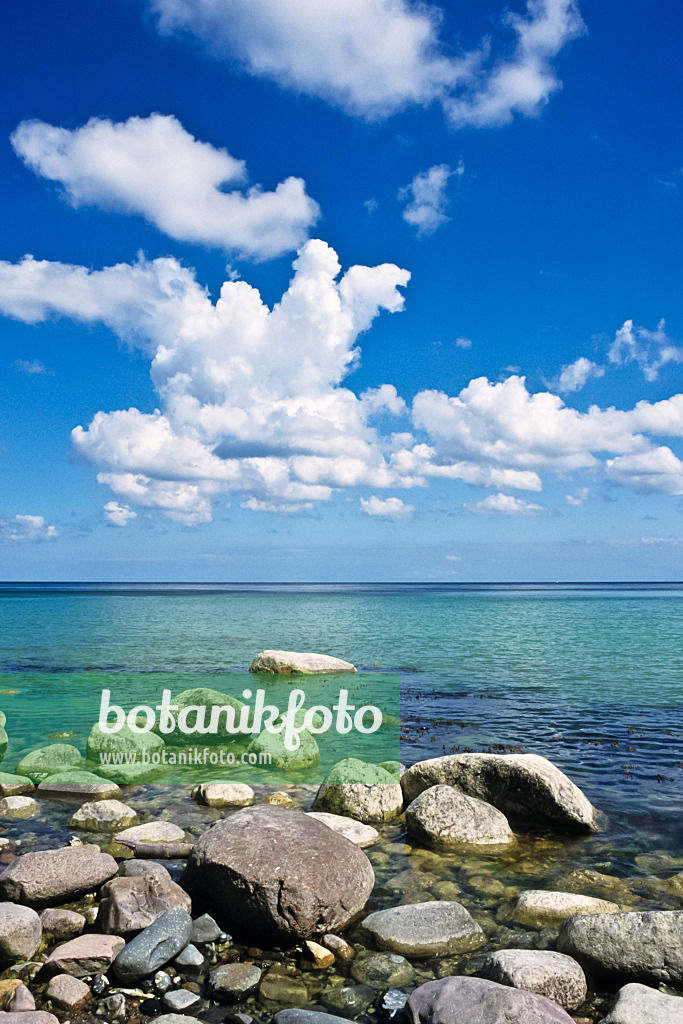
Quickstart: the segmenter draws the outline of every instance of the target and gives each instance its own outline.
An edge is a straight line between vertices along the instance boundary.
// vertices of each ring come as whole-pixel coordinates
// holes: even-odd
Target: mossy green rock
[[[379,765],[364,762],[355,758],[347,758],[334,765],[325,779],[325,785],[334,785],[363,784],[367,785],[384,784],[390,784],[395,785],[397,780],[395,776]]]
[[[348,816],[364,822],[379,822],[393,819],[403,812],[403,797],[401,787],[396,777],[380,766],[363,762],[355,758],[346,758],[334,766],[319,789],[313,804],[313,810]]]
[[[43,781],[50,776],[61,772],[80,769],[82,764],[82,756],[80,751],[72,745],[58,743],[42,747],[27,754],[16,766],[16,774],[26,776],[37,784]]]
[[[260,761],[267,767],[275,767],[283,771],[300,771],[304,769],[317,766],[320,760],[320,751],[314,736],[306,730],[302,730],[298,735],[300,743],[296,750],[289,750],[285,745],[283,733],[271,733],[265,730],[247,748],[246,755],[253,754],[260,757],[269,759]]]
[[[17,775],[5,772],[0,772],[0,795],[4,797],[9,796],[22,795],[30,793],[34,790],[34,785],[31,779],[26,776]]]
[[[0,763],[4,758],[8,744],[8,736],[3,724],[3,726],[0,726]]]
[[[38,795],[44,797],[61,798],[80,798],[91,801],[99,799],[103,800],[115,798],[120,795],[120,790],[114,783],[88,771],[74,770],[66,772],[61,772],[50,776],[38,786]]]
[[[178,710],[173,712],[177,721],[182,712],[189,708],[197,708],[201,710],[188,713],[185,718],[187,727],[192,730],[198,726],[208,729],[214,708],[230,708],[234,713],[234,727],[238,726],[241,712],[245,706],[243,702],[225,693],[206,687],[199,687],[183,691],[173,698],[172,703]],[[189,742],[214,743],[223,743],[240,738],[226,728],[229,713],[217,714],[217,732],[198,732],[188,734],[177,727],[173,733],[163,734],[165,742],[185,745]],[[154,728],[159,734],[159,721]]]

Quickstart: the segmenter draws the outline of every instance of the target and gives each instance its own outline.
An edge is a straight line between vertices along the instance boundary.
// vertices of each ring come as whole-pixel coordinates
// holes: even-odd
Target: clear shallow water
[[[406,763],[456,750],[525,750],[545,755],[560,765],[610,818],[606,838],[625,853],[658,845],[675,850],[683,836],[683,655],[680,642],[683,613],[682,585],[233,585],[4,585],[0,586],[0,690],[19,690],[19,694],[0,696],[0,705],[17,724],[2,769],[11,770],[27,740],[47,742],[48,723],[40,718],[37,690],[48,683],[65,697],[77,686],[101,686],[101,672],[113,679],[129,673],[229,673],[245,670],[258,650],[269,647],[321,651],[342,657],[368,670],[400,671],[403,727],[402,758]],[[72,727],[57,720],[50,733]]]

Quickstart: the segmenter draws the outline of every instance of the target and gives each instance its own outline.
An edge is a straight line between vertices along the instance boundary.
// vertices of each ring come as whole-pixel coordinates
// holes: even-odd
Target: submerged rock
[[[406,809],[406,823],[408,834],[428,844],[439,846],[456,846],[462,844],[485,845],[504,845],[513,842],[515,838],[504,814],[489,803],[467,795],[454,786],[436,785],[422,792]]]
[[[39,805],[36,800],[29,796],[21,795],[0,798],[0,817],[10,819],[23,819],[32,817],[39,811]]]
[[[256,655],[248,671],[257,673],[294,674],[317,674],[356,673],[356,668],[350,663],[331,656],[314,653],[273,650],[265,650]]]
[[[246,929],[286,939],[305,938],[343,928],[362,910],[374,886],[374,873],[366,855],[352,843],[305,813],[266,805],[241,809],[215,825],[199,838],[189,858],[182,885],[200,898],[210,894],[212,907],[230,921]]]
[[[50,776],[69,769],[80,769],[82,762],[82,756],[79,749],[69,744],[57,743],[39,748],[25,755],[17,765],[15,770],[17,775],[29,777],[36,785]]]
[[[656,1024],[683,1024],[683,997],[663,993],[641,984],[632,983],[620,988],[613,1008],[600,1024]]]
[[[460,953],[478,948],[487,941],[481,928],[462,905],[456,902],[434,901],[395,907],[370,914],[360,925],[361,934],[381,949],[416,957]]]
[[[269,766],[274,766],[285,772],[298,771],[311,767],[317,766],[320,760],[320,751],[314,736],[305,729],[298,733],[299,746],[294,750],[288,749],[285,744],[285,737],[283,733],[272,733],[267,730],[262,731],[247,747],[246,755],[267,757]]]
[[[405,957],[397,953],[385,952],[367,952],[359,954],[353,961],[351,968],[351,975],[359,983],[380,990],[407,985],[414,981],[415,971]]]
[[[316,794],[312,809],[354,818],[364,822],[380,822],[390,820],[400,815],[403,809],[403,795],[400,784],[394,775],[382,768],[353,758],[347,758],[334,765]]]
[[[103,854],[97,846],[84,845],[53,850],[30,852],[22,855],[12,862],[0,878],[0,896],[14,902],[40,906],[63,902],[68,898],[84,894],[98,887],[117,873],[117,862],[107,854]]]
[[[683,985],[683,911],[651,911],[647,912],[626,912],[569,917],[563,924],[557,943],[558,950],[572,956],[586,969],[592,972],[615,975],[639,981],[663,982],[677,986]]]
[[[62,798],[78,798],[90,801],[105,801],[121,796],[119,786],[91,772],[78,770],[72,770],[68,772],[60,772],[49,777],[38,786],[38,793],[41,797]]]
[[[509,817],[535,824],[549,824],[566,829],[587,831],[594,828],[595,810],[580,789],[558,768],[545,758],[531,754],[507,754],[468,753],[446,756],[418,762],[405,772],[401,779],[406,800],[409,804],[423,791],[433,786],[442,784],[456,786],[468,795],[491,803]]]
[[[378,831],[371,826],[345,816],[323,812],[310,811],[306,813],[334,830],[361,848],[369,846],[375,843],[379,837]]]
[[[519,894],[512,910],[511,917],[514,922],[525,925],[540,928],[558,926],[568,917],[577,915],[619,912],[620,908],[618,904],[601,899],[568,893],[539,890],[528,890]]]
[[[209,986],[214,999],[232,1002],[239,1000],[257,988],[261,980],[262,973],[261,969],[251,963],[233,963],[219,966],[209,974]]]
[[[26,776],[17,775],[5,772],[0,772],[0,795],[4,797],[12,796],[23,795],[33,792],[35,787],[31,779]]]
[[[544,996],[508,987],[481,978],[452,976],[424,984],[413,992],[406,1005],[408,1017],[414,1024],[517,1024],[572,1024],[572,1019],[562,1008]]]
[[[211,732],[201,733],[201,743],[223,743],[235,739],[236,734],[234,730],[238,727],[242,710],[246,705],[240,700],[220,691],[205,687],[197,687],[183,691],[173,698],[173,705],[177,706],[176,719],[180,720],[182,714],[187,727],[193,729],[199,726],[206,729],[211,728]],[[187,745],[188,735],[179,727],[173,732],[165,737],[166,742]]]
[[[29,960],[40,946],[42,935],[42,926],[38,914],[32,909],[12,903],[0,903],[0,967],[13,963],[18,960]]]
[[[63,909],[49,908],[41,912],[40,919],[45,940],[50,944],[56,942],[63,942],[76,937],[83,932],[86,922],[85,916],[77,912]]]
[[[482,977],[495,982],[548,997],[567,1010],[577,1009],[585,1000],[587,995],[587,984],[585,976],[579,964],[569,956],[556,952],[535,950],[507,949],[492,954],[487,957],[478,973]]]

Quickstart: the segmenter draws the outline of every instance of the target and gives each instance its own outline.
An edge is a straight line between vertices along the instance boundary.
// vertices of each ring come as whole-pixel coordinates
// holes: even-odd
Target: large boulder
[[[33,783],[38,784],[50,776],[69,770],[76,770],[80,768],[82,763],[82,756],[80,751],[72,745],[63,743],[55,743],[34,750],[25,755],[17,765],[15,770],[17,775],[28,777]]]
[[[285,737],[283,733],[273,733],[264,729],[248,746],[246,752],[247,758],[251,755],[256,758],[255,764],[266,763],[270,768],[274,767],[284,772],[295,772],[318,766],[320,759],[320,752],[318,744],[314,736],[308,730],[304,729],[298,734],[299,746],[294,750],[290,750],[285,744]]]
[[[445,785],[436,785],[422,792],[406,809],[406,824],[408,834],[430,845],[449,847],[463,844],[482,845],[505,845],[513,842],[515,838],[505,815],[491,804],[479,799],[468,796],[456,787]]]
[[[544,996],[508,987],[481,978],[452,976],[424,984],[413,992],[406,1005],[408,1020],[416,1024],[501,1024],[572,1024],[572,1019],[564,1009]]]
[[[18,960],[29,960],[40,946],[42,935],[42,926],[38,914],[33,910],[27,907],[3,902],[0,906],[0,967],[4,967]]]
[[[460,903],[446,901],[431,902],[405,905],[374,912],[364,919],[360,928],[361,935],[381,950],[416,957],[461,953],[481,947],[486,940],[483,930]]]
[[[99,723],[95,723],[90,732],[86,746],[86,763],[96,768],[99,774],[104,774],[105,769],[111,770],[120,767],[116,762],[120,759],[122,765],[126,764],[126,755],[137,763],[129,766],[139,769],[147,769],[151,770],[155,767],[153,763],[154,755],[160,756],[165,744],[161,737],[152,732],[136,733],[126,724],[116,733],[105,733],[100,727]],[[108,771],[107,778],[117,781]]]
[[[626,985],[619,990],[616,1000],[612,1008],[600,1024],[683,1024],[683,998],[661,992],[640,984],[632,983]]]
[[[418,762],[405,772],[401,780],[406,803],[410,804],[421,792],[435,785],[449,785],[457,787],[469,796],[491,803],[508,817],[535,825],[553,825],[562,829],[588,831],[594,828],[595,810],[580,789],[559,769],[545,758],[535,755],[470,753],[445,756]]]
[[[570,917],[564,923],[559,934],[557,946],[558,950],[573,957],[586,969],[599,975],[606,974],[638,981],[663,982],[680,987],[683,983],[683,911],[649,911],[600,914]]]
[[[178,709],[175,713],[176,719],[185,711],[185,720],[188,728],[193,729],[199,727],[208,729],[211,723],[212,714],[216,714],[215,731],[187,734],[177,727],[173,732],[164,737],[166,742],[185,745],[194,740],[206,744],[230,742],[237,740],[236,734],[227,728],[229,719],[233,719],[235,729],[239,723],[241,710],[246,706],[242,701],[218,690],[205,687],[197,687],[183,691],[173,698],[172,703]],[[229,710],[221,711],[224,707]]]
[[[190,914],[192,908],[190,897],[183,889],[168,877],[155,873],[148,873],[134,877],[117,877],[106,883],[102,888],[98,919],[98,925],[103,932],[126,936],[144,929],[173,906],[180,906]]]
[[[566,1009],[573,1010],[582,1005],[587,995],[587,982],[581,966],[570,957],[557,952],[541,950],[507,949],[488,955],[479,972],[480,976],[492,981],[548,997]]]
[[[379,766],[367,763],[355,758],[347,758],[334,765],[317,792],[313,805],[314,810],[350,817],[366,822],[379,822],[393,819],[401,814],[403,809],[403,796],[400,784],[395,776]]]
[[[353,664],[331,656],[314,653],[305,653],[276,650],[265,650],[256,655],[248,671],[258,673],[285,674],[322,674],[353,673],[357,671]]]
[[[619,912],[620,908],[618,904],[602,899],[569,893],[540,890],[526,890],[517,897],[511,912],[511,920],[516,923],[537,928],[548,928],[559,927],[568,917],[580,915]]]
[[[37,907],[61,903],[97,888],[117,873],[117,864],[113,857],[103,853],[93,844],[54,850],[30,852],[22,855],[12,862],[0,878],[0,898]]]
[[[356,845],[306,814],[269,805],[260,805],[240,810],[217,823],[199,838],[190,854],[182,886],[199,897],[209,893],[212,907],[230,921],[247,930],[283,939],[304,938],[341,929],[361,912],[374,886],[374,874],[368,858]]]

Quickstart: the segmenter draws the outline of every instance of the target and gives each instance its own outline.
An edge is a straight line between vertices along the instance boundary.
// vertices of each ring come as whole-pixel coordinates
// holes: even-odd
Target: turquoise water
[[[77,688],[101,688],[102,672],[115,688],[129,673],[203,675],[201,684],[224,690],[224,674],[244,671],[258,651],[267,647],[321,651],[347,659],[367,671],[401,672],[402,759],[405,763],[458,750],[525,750],[545,755],[559,764],[608,815],[613,842],[678,844],[683,830],[683,654],[680,641],[683,618],[683,586],[677,585],[251,585],[4,585],[0,587],[0,689],[20,692],[0,697],[11,740],[2,768],[10,771],[28,743],[49,742],[47,734],[74,727],[41,714],[41,691],[63,696],[65,709]]]

